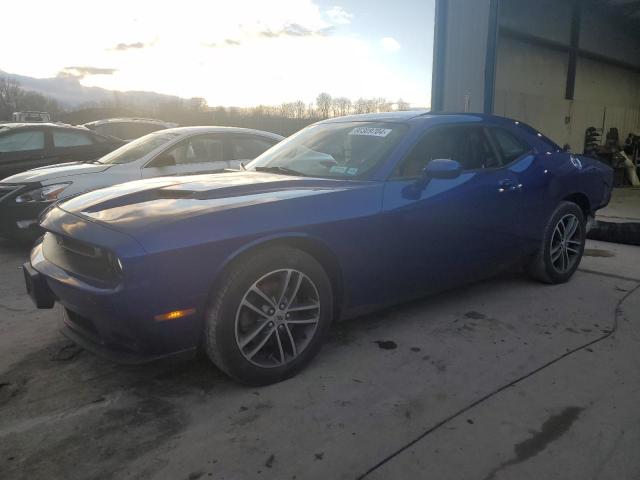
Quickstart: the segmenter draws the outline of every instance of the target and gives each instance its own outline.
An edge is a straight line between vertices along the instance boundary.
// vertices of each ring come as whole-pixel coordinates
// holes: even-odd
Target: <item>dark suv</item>
[[[92,160],[100,157],[125,144],[121,140],[97,134],[85,128],[49,123],[7,123],[0,125],[0,179],[34,168],[44,166],[66,162]]]

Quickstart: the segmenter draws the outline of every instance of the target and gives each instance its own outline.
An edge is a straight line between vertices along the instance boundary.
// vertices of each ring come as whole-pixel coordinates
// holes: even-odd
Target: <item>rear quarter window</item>
[[[0,136],[0,152],[15,152],[22,151],[39,150],[44,148],[44,132],[41,130],[29,130],[25,131],[13,132]]]
[[[528,125],[521,122],[516,122],[517,127],[521,129],[530,135],[534,136],[546,144],[549,149],[554,151],[558,151],[562,150],[560,146],[540,132],[532,127]]]
[[[509,164],[532,150],[531,146],[516,135],[503,128],[491,128],[490,131],[499,150],[502,160],[503,165]]]
[[[93,144],[92,137],[90,134],[82,132],[73,131],[53,130],[53,141],[54,147],[59,148],[79,147],[84,146],[89,146]]]

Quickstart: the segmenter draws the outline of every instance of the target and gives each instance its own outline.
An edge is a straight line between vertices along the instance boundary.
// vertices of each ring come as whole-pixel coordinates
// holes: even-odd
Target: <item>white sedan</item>
[[[243,162],[252,160],[284,138],[279,135],[262,131],[230,127],[182,127],[158,131],[139,138],[97,160],[89,162],[73,162],[29,170],[6,178],[0,182],[0,235],[20,239],[31,239],[38,235],[37,217],[52,202],[89,191],[129,181],[153,177],[210,173],[239,168]]]

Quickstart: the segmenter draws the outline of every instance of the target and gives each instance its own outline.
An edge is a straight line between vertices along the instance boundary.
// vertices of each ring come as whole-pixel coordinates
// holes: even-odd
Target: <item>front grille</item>
[[[110,283],[118,282],[120,276],[112,256],[104,249],[67,237],[47,232],[44,237],[42,247],[45,258],[52,263],[65,270],[82,276]]]

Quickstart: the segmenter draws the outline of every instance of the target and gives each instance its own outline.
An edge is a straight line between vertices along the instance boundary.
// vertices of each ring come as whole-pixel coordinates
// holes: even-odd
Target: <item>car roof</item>
[[[268,137],[279,140],[283,140],[284,136],[270,132],[252,129],[236,127],[216,126],[189,126],[187,127],[177,127],[159,131],[154,133],[160,134],[165,133],[177,133],[183,135],[198,133],[235,133],[254,134]]]
[[[512,123],[516,121],[507,118],[489,114],[460,112],[444,113],[433,112],[426,110],[413,110],[393,112],[374,113],[353,115],[331,118],[317,123],[321,124],[328,123],[353,122],[370,122],[403,123],[409,121],[434,121],[440,122],[444,119],[452,123],[468,123],[482,121],[499,124]]]
[[[411,119],[422,116],[430,112],[427,110],[410,110],[406,111],[388,112],[378,113],[358,114],[332,118],[318,122],[322,123],[359,122],[371,122],[375,121],[386,122],[404,122]]]
[[[75,126],[67,124],[62,123],[44,122],[24,122],[20,123],[12,122],[6,123],[0,123],[0,127],[5,127],[9,129],[30,128],[37,127],[60,128],[80,130],[87,131],[87,129],[81,126]]]
[[[113,118],[103,119],[85,123],[84,125],[88,125],[95,126],[102,125],[110,123],[144,123],[157,125],[161,125],[169,127],[174,127],[178,125],[177,123],[164,121],[159,119],[144,118],[138,117],[119,117]]]
[[[424,125],[449,124],[459,123],[459,124],[480,122],[497,126],[508,127],[518,126],[526,131],[531,135],[535,136],[549,147],[556,150],[561,149],[555,142],[544,135],[534,128],[524,122],[505,117],[490,114],[465,112],[459,113],[454,112],[448,113],[431,112],[427,110],[412,110],[408,111],[366,114],[332,118],[316,123],[319,124],[350,122],[373,122],[396,123],[410,123],[419,122]]]

